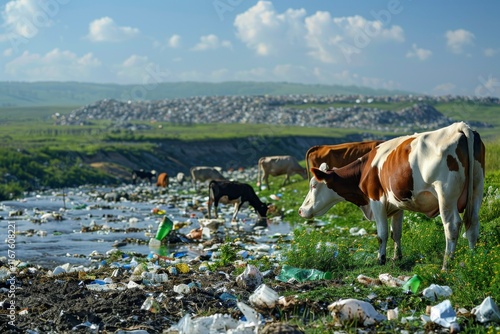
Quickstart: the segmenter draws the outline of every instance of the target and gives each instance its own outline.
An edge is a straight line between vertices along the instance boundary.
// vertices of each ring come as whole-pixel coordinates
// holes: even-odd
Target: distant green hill
[[[0,107],[29,106],[40,106],[83,105],[107,98],[121,100],[156,100],[170,98],[182,98],[196,96],[251,95],[277,95],[300,94],[331,95],[343,94],[348,95],[365,95],[372,96],[404,94],[410,94],[404,91],[378,90],[364,87],[333,85],[311,85],[292,83],[248,82],[225,82],[219,83],[185,82],[165,83],[141,85],[127,85],[72,82],[0,82]]]

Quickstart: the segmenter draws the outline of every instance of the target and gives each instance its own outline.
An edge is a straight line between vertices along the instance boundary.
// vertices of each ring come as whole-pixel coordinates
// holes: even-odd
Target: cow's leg
[[[240,201],[240,203],[236,202],[234,206],[234,210],[233,214],[232,221],[236,221],[236,217],[239,211],[242,204]]]
[[[392,216],[391,229],[391,236],[394,242],[394,255],[393,260],[397,260],[402,258],[401,239],[402,235],[402,231],[403,211],[398,212]]]
[[[218,217],[218,207],[219,201],[216,197],[214,200],[214,215],[217,220]]]
[[[268,174],[264,172],[263,177],[265,184],[268,190],[270,189],[269,183],[268,180],[269,176]]]
[[[284,186],[288,183],[289,179],[289,175],[290,177],[289,173],[287,173],[285,178],[282,184],[282,186]]]
[[[214,202],[212,199],[212,198],[209,197],[208,202],[208,218],[211,219],[211,207]]]
[[[475,247],[479,234],[480,225],[479,220],[479,211],[482,203],[484,187],[484,179],[481,172],[476,172],[480,174],[474,178],[473,193],[473,204],[471,207],[472,209],[470,226],[466,233],[467,238],[469,243],[469,247],[472,249]]]
[[[382,203],[377,201],[378,202],[371,202],[370,205],[375,218],[377,231],[377,237],[379,244],[378,263],[382,265],[386,263],[386,250],[389,231],[388,230],[388,223],[387,214],[385,209]]]
[[[441,186],[441,184],[437,184],[435,188],[438,196],[440,214],[443,223],[446,241],[446,245],[444,257],[442,271],[447,270],[448,261],[453,257],[454,250],[455,251],[459,233],[462,224],[462,220],[457,208],[457,204],[458,196],[456,197],[446,193]]]

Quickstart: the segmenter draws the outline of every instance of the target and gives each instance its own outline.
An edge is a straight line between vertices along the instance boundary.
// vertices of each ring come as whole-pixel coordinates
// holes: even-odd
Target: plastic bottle
[[[332,272],[325,272],[315,269],[305,269],[292,267],[287,265],[283,265],[280,273],[277,278],[282,281],[286,282],[292,279],[300,282],[316,280],[327,279],[332,279]]]
[[[403,290],[406,291],[410,291],[415,294],[417,291],[419,286],[422,281],[422,278],[418,275],[416,274],[408,280],[402,287]]]
[[[162,240],[169,234],[173,227],[173,222],[165,215],[163,219],[158,228],[155,239],[159,240],[160,241]]]

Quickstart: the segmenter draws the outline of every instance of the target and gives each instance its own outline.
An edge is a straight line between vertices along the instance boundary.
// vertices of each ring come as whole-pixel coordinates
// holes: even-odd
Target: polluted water
[[[195,192],[190,184],[178,185],[174,180],[167,189],[144,183],[138,185],[126,184],[117,187],[91,186],[26,193],[22,198],[0,202],[0,224],[12,226],[16,236],[16,259],[45,267],[53,268],[60,264],[85,265],[106,257],[107,252],[118,250],[124,253],[136,253],[143,254],[158,253],[161,257],[181,252],[195,256],[199,248],[195,240],[184,237],[194,230],[201,239],[206,240],[218,233],[229,233],[230,239],[245,234],[254,234],[261,244],[272,243],[272,236],[290,234],[290,225],[281,219],[267,220],[261,228],[253,229],[259,221],[252,207],[242,209],[237,216],[238,224],[231,223],[233,205],[221,206],[219,210],[221,214],[218,220],[205,218],[208,193],[206,186]],[[168,219],[179,238],[172,243],[158,241],[159,226],[164,219]],[[4,227],[0,232],[0,240],[7,240],[9,231]]]

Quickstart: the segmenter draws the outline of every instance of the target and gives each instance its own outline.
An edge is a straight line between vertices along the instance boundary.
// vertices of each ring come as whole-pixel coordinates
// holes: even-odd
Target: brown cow
[[[443,269],[447,268],[447,261],[454,253],[462,223],[464,223],[470,249],[475,246],[479,232],[479,211],[483,196],[485,168],[485,147],[478,133],[472,130],[462,121],[438,130],[400,137],[384,142],[361,158],[344,167],[329,170],[325,163],[318,168],[310,169],[314,175],[310,182],[309,192],[299,210],[300,216],[308,219],[325,214],[334,205],[342,201],[348,201],[358,206],[363,212],[366,218],[376,222],[379,245],[378,260],[382,265],[386,260],[386,247],[389,234],[388,219],[392,217],[392,237],[394,241],[394,259],[402,258],[401,243],[403,211],[406,210],[423,213],[429,217],[440,215],[445,231],[446,246],[443,264]]]
[[[305,157],[307,173],[310,180],[310,167],[319,167],[322,163],[326,163],[330,168],[337,167],[342,167],[361,157],[383,142],[382,140],[372,140],[374,141],[351,142],[333,145],[320,145],[312,146],[307,152]]]
[[[167,188],[169,185],[169,178],[167,173],[165,172],[159,174],[157,180],[157,184],[156,182],[157,187],[162,187]]]

